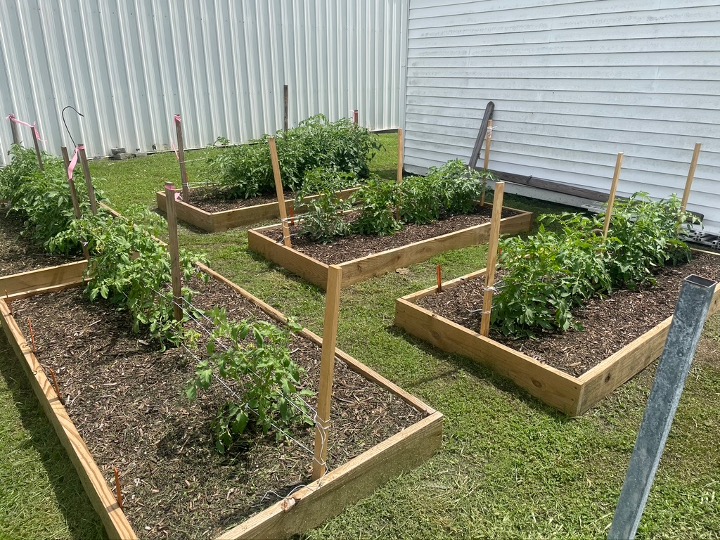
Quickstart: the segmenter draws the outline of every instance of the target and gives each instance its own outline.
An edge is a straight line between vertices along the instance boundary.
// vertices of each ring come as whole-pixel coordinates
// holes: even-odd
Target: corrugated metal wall
[[[720,230],[720,7],[716,1],[705,2],[701,0],[581,1],[500,0],[438,2],[425,0],[410,0],[405,114],[406,168],[417,173],[455,157],[468,160],[487,101],[495,101],[495,131],[490,165],[493,169],[538,177],[608,192],[617,151],[626,153],[619,191],[621,196],[644,190],[659,198],[683,189],[695,141],[704,143],[689,208],[706,214],[706,228]]]
[[[235,142],[243,142],[283,127],[283,84],[290,85],[290,125],[319,112],[335,120],[358,108],[361,124],[376,130],[399,127],[403,84],[401,28],[407,23],[407,0],[1,0],[0,5],[0,113],[38,123],[47,150],[58,154],[61,144],[72,145],[61,123],[60,112],[65,105],[73,105],[86,116],[82,121],[71,112],[65,114],[74,137],[85,142],[90,155],[106,155],[113,146],[132,150],[167,149],[174,138],[171,116],[179,111],[183,116],[187,147],[205,146],[221,135]],[[3,120],[0,139],[3,160],[12,141],[8,120]],[[28,129],[22,128],[24,142],[31,145]]]

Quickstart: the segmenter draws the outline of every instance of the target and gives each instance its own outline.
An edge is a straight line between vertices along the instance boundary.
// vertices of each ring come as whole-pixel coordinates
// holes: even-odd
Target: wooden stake
[[[30,318],[28,318],[28,323],[29,331],[31,339],[31,349],[34,355],[38,351],[36,350],[35,337],[33,328],[32,323]]]
[[[354,109],[353,112],[353,121],[354,125],[358,125],[359,123],[359,111],[356,109]]]
[[[294,206],[293,206],[289,208],[290,226],[294,227],[295,225],[295,217]]]
[[[52,379],[53,387],[57,396],[59,401],[64,405],[65,401],[59,385],[58,379],[56,373],[52,368],[48,368]]]
[[[442,292],[442,269],[441,265],[438,264],[436,269],[437,277],[437,285],[436,292]]]
[[[38,163],[39,168],[41,171],[45,169],[44,168],[37,134],[37,130],[34,126],[30,128],[32,135],[36,156]]]
[[[116,499],[119,507],[123,510],[123,499],[121,485],[120,473],[118,467],[114,467],[114,472],[116,492]]]
[[[607,239],[616,194],[624,156],[621,151],[617,156],[617,157],[611,189],[607,205],[603,233],[603,237]]]
[[[402,128],[398,128],[398,157],[397,180],[398,184],[402,183],[403,179],[404,153],[404,132]]]
[[[66,146],[61,146],[61,152],[66,172],[69,167],[70,163],[70,160],[68,150]]]
[[[78,153],[81,161],[91,207],[92,215],[97,215],[98,207],[89,166],[84,145],[82,143],[78,145]]]
[[[61,150],[63,160],[65,164],[65,170],[70,188],[71,197],[73,205],[74,213],[76,219],[80,219],[82,217],[80,205],[76,187],[73,179],[69,176],[68,172],[70,161],[68,152],[67,147],[63,146],[62,145]]]
[[[190,198],[189,193],[189,186],[184,153],[184,140],[183,135],[182,122],[180,114],[176,114],[174,118],[176,126],[177,148],[177,154],[180,167],[182,187],[182,193],[183,201],[189,202]]]
[[[268,141],[269,142],[272,164],[279,207],[280,216],[282,221],[282,229],[284,245],[288,247],[292,247],[292,245],[287,218],[287,211],[282,182],[278,156],[275,138],[271,137]]]
[[[322,477],[327,471],[326,461],[328,448],[330,413],[336,349],[340,297],[342,278],[342,268],[336,265],[330,265],[328,269],[328,279],[326,293],[326,303],[322,344],[321,365],[316,424],[312,479],[316,480]]]
[[[483,297],[483,306],[481,319],[480,334],[485,337],[489,336],[496,269],[500,230],[500,226],[504,193],[504,182],[498,181],[495,185],[488,254],[485,278],[485,289]]]
[[[489,168],[489,163],[491,146],[492,140],[493,124],[493,120],[488,120],[488,127],[485,140],[484,166],[483,167],[486,172]]]
[[[697,166],[699,156],[702,146],[699,142],[695,144],[692,160],[687,178],[681,206],[681,209],[684,213],[686,210]]]
[[[169,238],[168,243],[168,248],[171,260],[171,276],[173,295],[173,313],[176,321],[182,321],[183,317],[182,303],[181,272],[179,256],[179,245],[175,201],[176,189],[172,183],[165,183],[166,207],[166,214],[168,225]]]
[[[10,122],[13,141],[13,144],[19,145],[23,144],[20,136],[18,124],[14,120],[14,115],[10,115],[8,118]]]
[[[289,88],[286,83],[284,86],[284,132],[287,132],[289,127]]]

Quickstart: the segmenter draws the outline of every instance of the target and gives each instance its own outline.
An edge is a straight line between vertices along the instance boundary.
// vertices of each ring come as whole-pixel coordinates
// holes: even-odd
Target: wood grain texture
[[[87,261],[79,261],[31,271],[14,274],[8,276],[0,277],[0,296],[12,295],[37,288],[67,284],[72,284],[82,280],[85,271],[87,267]]]

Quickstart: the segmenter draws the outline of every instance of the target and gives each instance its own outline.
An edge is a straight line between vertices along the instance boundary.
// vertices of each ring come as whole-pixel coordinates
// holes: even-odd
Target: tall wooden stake
[[[695,144],[692,160],[687,178],[684,192],[682,200],[681,209],[684,213],[686,210],[697,166],[699,156],[702,146],[699,142]]]
[[[66,146],[61,146],[61,152],[66,172],[69,167],[70,164],[70,160],[68,150]]]
[[[82,143],[78,145],[78,152],[82,165],[83,173],[84,175],[92,212],[95,215],[97,215],[98,207],[89,166],[84,145]]]
[[[10,122],[13,141],[13,144],[20,145],[22,144],[22,141],[20,135],[18,124],[14,120],[14,115],[10,115],[8,118]]]
[[[358,125],[359,123],[359,113],[358,109],[354,109],[353,112],[353,121],[354,125]]]
[[[489,168],[489,164],[491,147],[492,140],[493,126],[493,120],[488,120],[488,129],[486,135],[485,142],[484,165],[484,169],[486,172]]]
[[[436,270],[437,285],[436,292],[442,292],[442,268],[440,264],[438,264]]]
[[[403,179],[404,155],[404,132],[402,128],[398,128],[398,155],[397,178],[397,182],[398,184],[402,183]]]
[[[45,169],[43,164],[42,157],[37,134],[37,129],[33,126],[31,130],[34,146],[39,168],[41,171]]]
[[[316,480],[322,477],[327,471],[326,461],[327,457],[332,390],[334,375],[334,370],[342,277],[342,267],[335,265],[330,265],[328,271],[328,277],[322,347],[320,381],[318,399],[312,479]]]
[[[504,182],[498,181],[495,185],[488,254],[485,278],[485,289],[483,297],[483,308],[481,316],[480,334],[485,337],[489,336],[495,279],[500,230],[504,192]]]
[[[284,86],[284,132],[287,132],[289,128],[289,88],[286,83]]]
[[[176,126],[177,147],[177,152],[181,175],[182,189],[183,202],[189,202],[190,199],[188,179],[184,154],[184,140],[183,135],[182,122],[180,114],[176,114],[174,118]]]
[[[603,233],[603,237],[607,239],[617,189],[624,156],[621,151],[617,156],[617,157],[611,189],[607,205]]]
[[[179,256],[179,245],[175,201],[176,189],[172,183],[165,183],[166,207],[166,214],[168,225],[169,238],[168,245],[171,261],[171,278],[174,302],[173,311],[174,317],[176,321],[181,321],[183,317],[182,305],[181,272]]]
[[[292,247],[292,245],[288,223],[287,215],[287,211],[282,183],[281,175],[275,138],[271,137],[268,141],[269,143],[276,190],[278,200],[280,216],[282,223],[282,229],[284,245],[288,247]]]

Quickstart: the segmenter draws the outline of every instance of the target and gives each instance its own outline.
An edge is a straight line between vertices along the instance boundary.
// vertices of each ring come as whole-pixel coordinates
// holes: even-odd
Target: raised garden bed
[[[399,268],[425,261],[441,253],[484,243],[489,239],[492,205],[488,204],[477,213],[470,216],[457,216],[456,229],[449,233],[441,221],[428,225],[412,225],[396,235],[382,237],[356,236],[342,239],[334,244],[313,246],[318,251],[314,257],[299,242],[295,248],[282,245],[282,233],[279,225],[275,225],[248,230],[248,248],[319,287],[325,289],[329,264],[336,264],[343,268],[342,281],[343,287],[387,273]],[[502,234],[514,234],[529,231],[532,225],[533,213],[504,207],[500,230]],[[407,237],[403,246],[388,248],[388,243]],[[344,260],[336,260],[337,245],[343,245]],[[468,227],[467,219],[475,219],[475,224]]]
[[[221,397],[210,393],[194,402],[187,401],[179,384],[192,378],[195,362],[180,349],[159,350],[137,336],[117,330],[127,326],[123,313],[86,301],[80,291],[85,261],[6,278],[4,283],[15,291],[0,299],[4,329],[27,374],[35,392],[69,454],[95,508],[112,538],[151,537],[213,537],[223,530],[220,538],[285,537],[310,529],[342,511],[345,506],[365,496],[389,478],[424,461],[440,447],[443,416],[343,352],[336,350],[338,372],[335,379],[329,463],[332,470],[318,481],[309,481],[310,455],[297,453],[297,445],[259,438],[257,444],[225,458],[214,453],[208,427]],[[225,304],[236,317],[255,317],[285,324],[283,315],[203,265],[212,282],[208,285],[196,284],[200,308]],[[305,329],[293,343],[312,381],[323,340]],[[113,477],[113,466],[119,466],[124,478],[125,512],[119,507],[109,482]],[[49,367],[57,372],[67,406],[63,405],[45,374]],[[311,448],[313,431],[292,434]],[[33,324],[32,339],[25,330],[30,317]],[[271,459],[271,469],[257,467]]]
[[[482,307],[484,269],[445,283],[440,293],[433,287],[399,298],[396,303],[395,325],[412,335],[447,352],[462,355],[490,368],[509,379],[545,403],[571,416],[580,415],[598,403],[618,387],[644,369],[662,353],[671,322],[682,279],[692,273],[715,279],[720,278],[720,254],[694,250],[695,258],[689,264],[663,269],[658,276],[658,286],[634,292],[620,291],[605,299],[595,299],[575,314],[587,330],[543,337],[536,340],[508,340],[491,332],[491,338],[481,336],[478,332]],[[709,314],[720,311],[720,285],[718,285]]]
[[[237,200],[237,208],[213,211],[205,210],[193,204],[193,197],[191,194],[191,202],[177,201],[176,205],[177,219],[206,232],[222,232],[232,228],[256,224],[264,221],[276,219],[280,217],[278,201],[244,205],[242,200]],[[162,212],[166,213],[166,197],[164,192],[156,192],[156,200],[158,209]],[[348,199],[359,188],[351,188],[337,193],[341,199]],[[286,199],[287,212],[294,211],[294,199]]]

